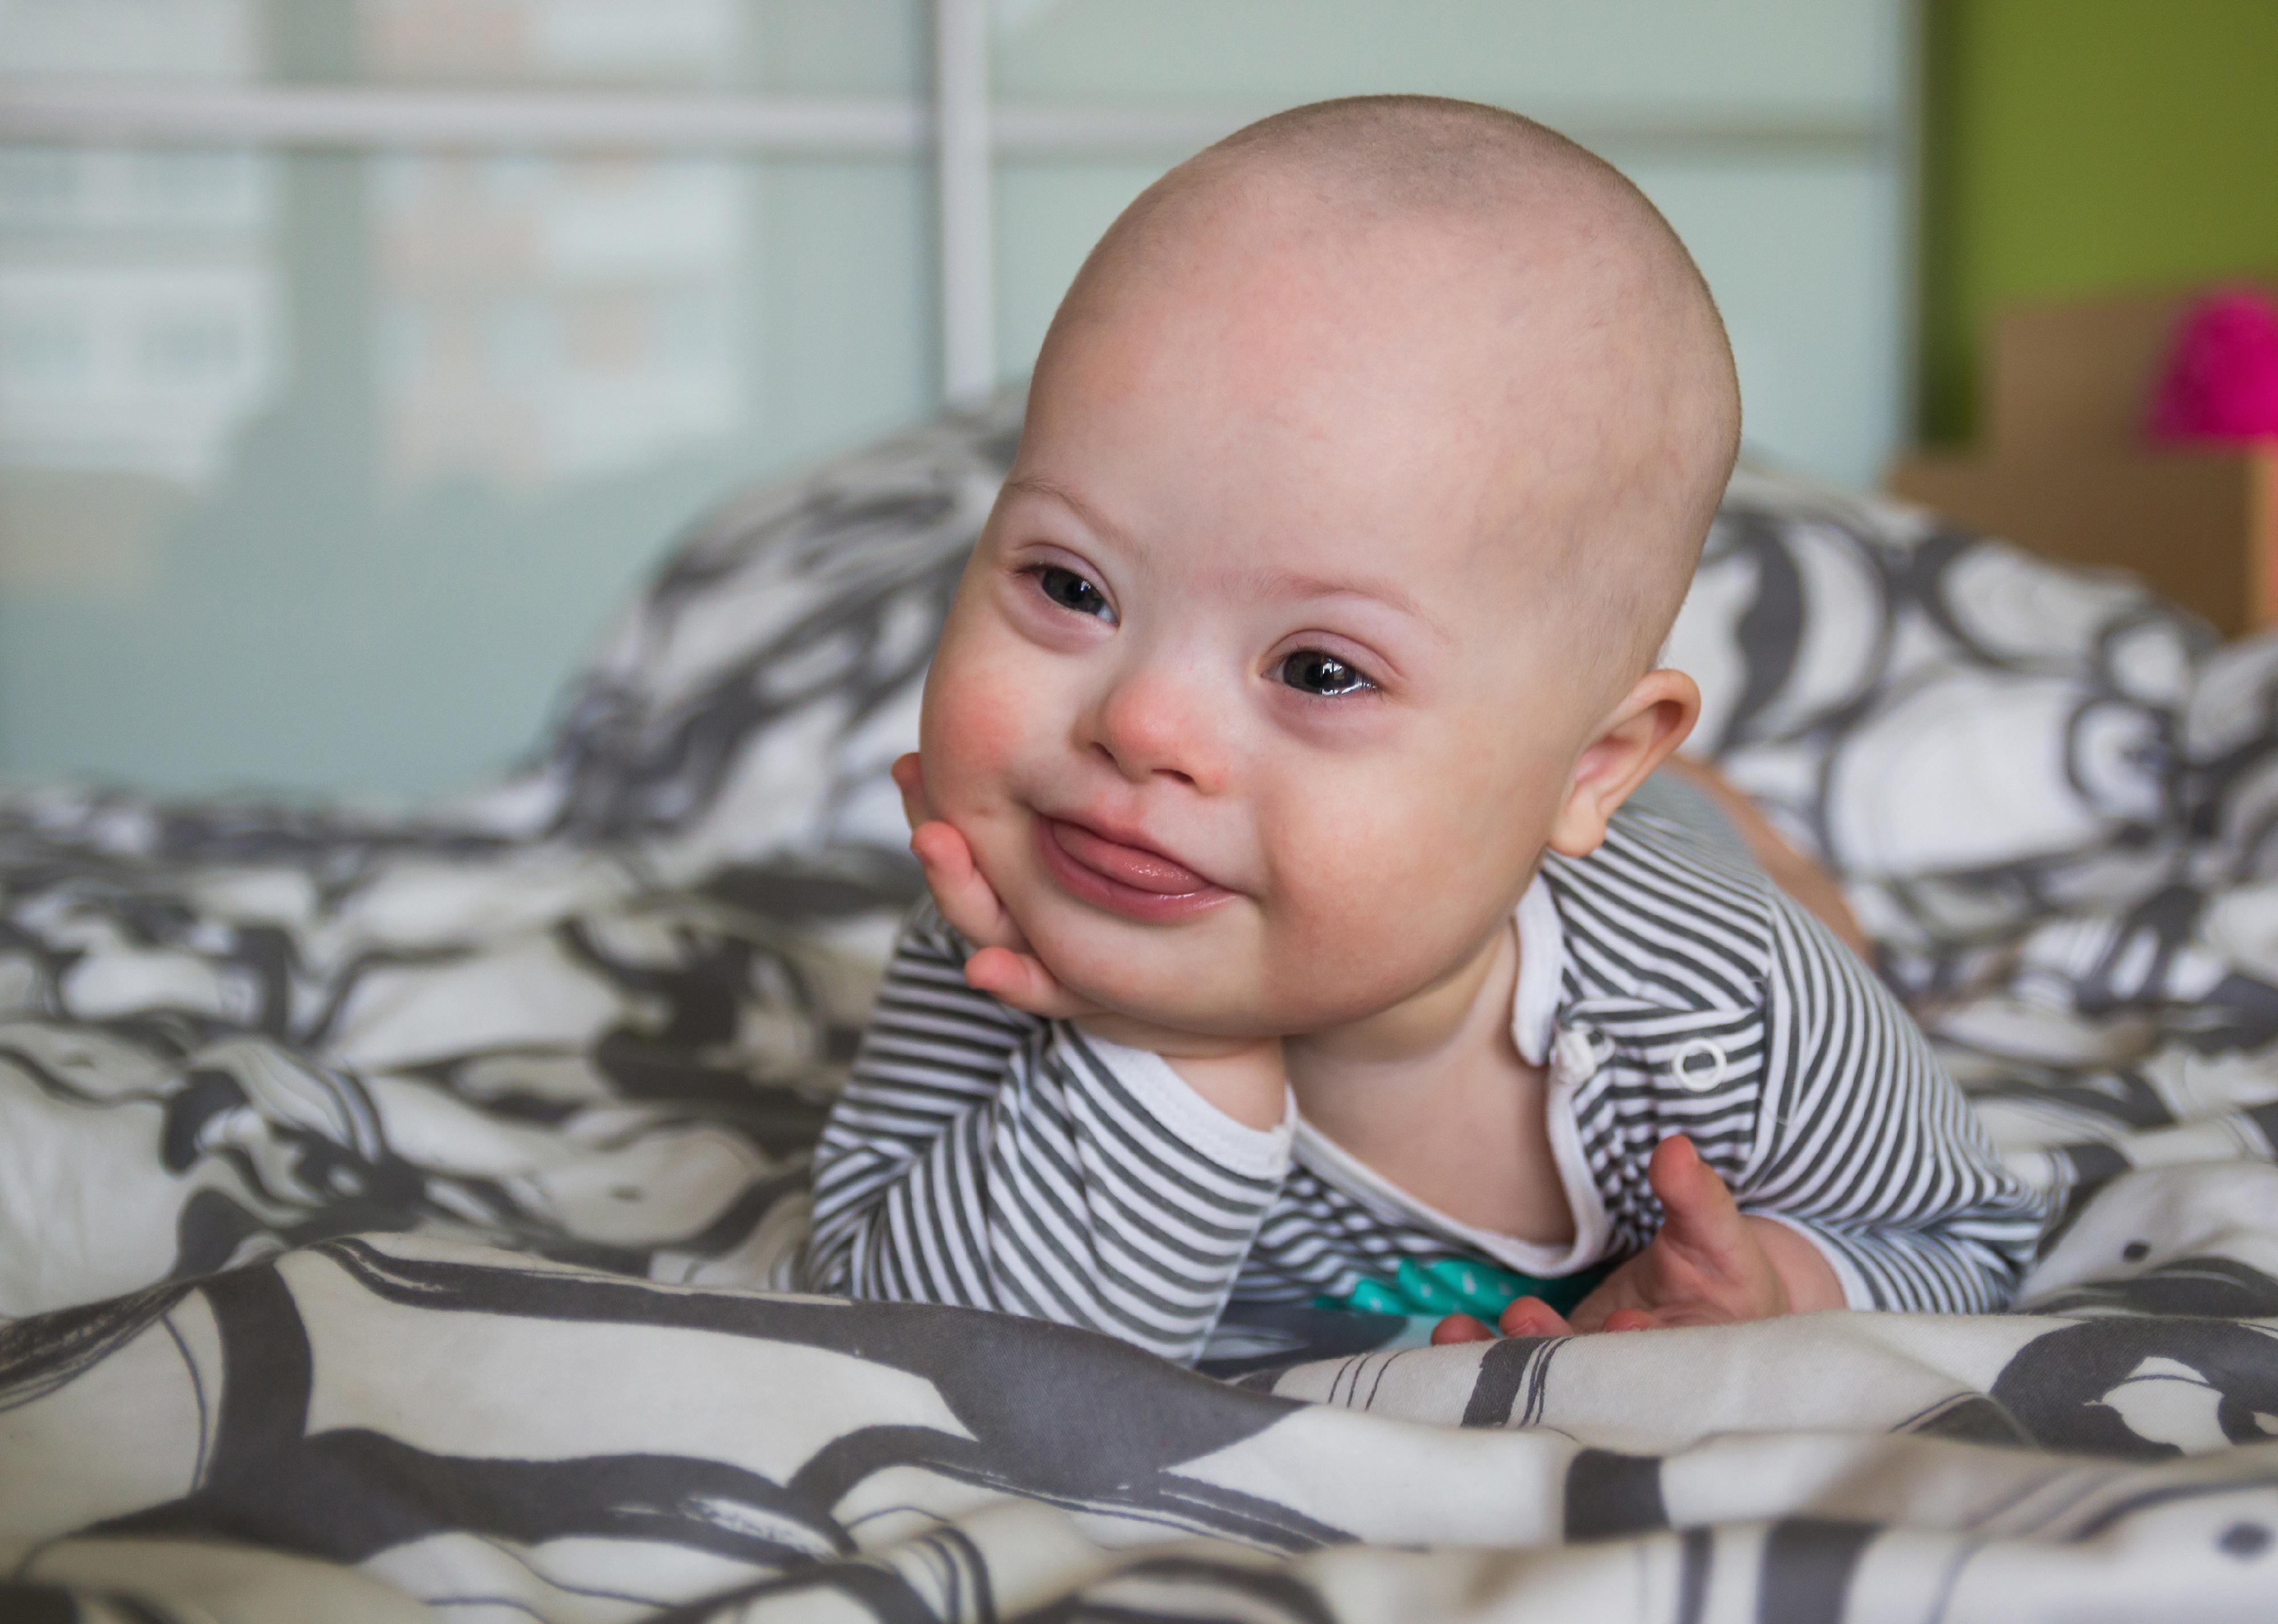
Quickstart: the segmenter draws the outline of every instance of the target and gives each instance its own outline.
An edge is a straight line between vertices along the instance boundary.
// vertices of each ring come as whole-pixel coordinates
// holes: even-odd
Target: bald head
[[[1504,110],[1439,98],[1379,95],[1303,106],[1251,125],[1169,172],[1132,203],[1090,254],[1062,304],[1037,363],[1040,393],[1072,349],[1148,301],[1221,300],[1225,344],[1273,347],[1316,312],[1313,349],[1376,345],[1392,365],[1445,352],[1447,401],[1504,482],[1480,498],[1480,523],[1523,568],[1531,596],[1554,595],[1602,660],[1605,679],[1626,684],[1657,652],[1681,601],[1737,451],[1739,407],[1729,347],[1711,297],[1689,255],[1653,205],[1617,170],[1555,132]]]

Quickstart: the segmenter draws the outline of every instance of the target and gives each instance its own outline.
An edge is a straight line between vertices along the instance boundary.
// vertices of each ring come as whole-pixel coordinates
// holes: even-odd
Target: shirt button
[[[1597,1051],[1590,1033],[1580,1028],[1563,1028],[1558,1033],[1552,1048],[1551,1069],[1554,1079],[1567,1086],[1576,1086],[1592,1077],[1598,1068]]]
[[[1682,1044],[1671,1057],[1669,1067],[1671,1079],[1679,1087],[1693,1093],[1707,1093],[1724,1082],[1730,1066],[1722,1045],[1705,1038],[1693,1038]]]

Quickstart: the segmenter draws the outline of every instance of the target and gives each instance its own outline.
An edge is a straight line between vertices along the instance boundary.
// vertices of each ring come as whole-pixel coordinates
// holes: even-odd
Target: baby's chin
[[[1243,905],[1238,897],[1206,916],[1173,926],[1146,926],[1111,919],[1064,898],[1044,896],[1014,912],[1036,953],[1062,986],[1075,995],[1132,1019],[1180,1032],[1232,1037],[1278,1036],[1280,1013],[1267,996],[1260,953],[1237,919],[1216,918]]]
[[[1170,928],[1128,924],[1062,903],[1039,910],[1033,924],[1022,919],[1023,932],[1056,980],[1074,995],[1130,1019],[1178,1033],[1238,1039],[1289,1036],[1319,1032],[1368,1017],[1395,997],[1372,976],[1351,980],[1313,973],[1295,978],[1276,972],[1276,966],[1292,959],[1320,966],[1331,957],[1269,944],[1257,918],[1200,919]],[[1250,905],[1239,898],[1219,911],[1230,913]]]

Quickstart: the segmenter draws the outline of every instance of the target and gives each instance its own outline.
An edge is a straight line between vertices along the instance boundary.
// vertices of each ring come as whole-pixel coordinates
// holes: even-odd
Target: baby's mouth
[[[1085,826],[1039,814],[1037,820],[1037,844],[1045,866],[1060,887],[1080,899],[1134,919],[1162,922],[1184,918],[1232,898],[1233,893],[1164,854],[1146,847],[1113,840]]]
[[[1135,888],[1162,895],[1180,895],[1211,888],[1212,881],[1153,849],[1112,840],[1081,825],[1061,820],[1045,819],[1049,832],[1066,852],[1090,869]]]

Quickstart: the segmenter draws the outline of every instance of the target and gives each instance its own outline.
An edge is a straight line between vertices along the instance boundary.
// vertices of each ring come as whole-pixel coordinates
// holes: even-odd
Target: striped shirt
[[[1747,1210],[1786,1223],[1817,1246],[1855,1308],[1976,1313],[2005,1304],[2047,1220],[2048,1199],[2012,1176],[1915,1025],[1858,959],[1762,875],[1655,815],[1625,809],[1596,853],[1579,860],[1548,853],[1516,912],[1521,958],[1512,1028],[1521,1055],[1547,1070],[1549,1140],[1573,1217],[1572,1243],[1551,1247],[1479,1230],[1433,1209],[1381,1178],[1289,1110],[1271,1131],[1240,1125],[1202,1100],[1160,1056],[1017,1011],[964,984],[967,946],[928,904],[906,921],[861,1047],[817,1148],[806,1285],[835,1294],[981,1307],[1096,1328],[1174,1359],[1193,1359],[1229,1300],[1303,1300],[1392,1280],[1402,1260],[1463,1256],[1551,1279],[1642,1249],[1662,1223],[1645,1168],[1661,1139],[1683,1132]]]

